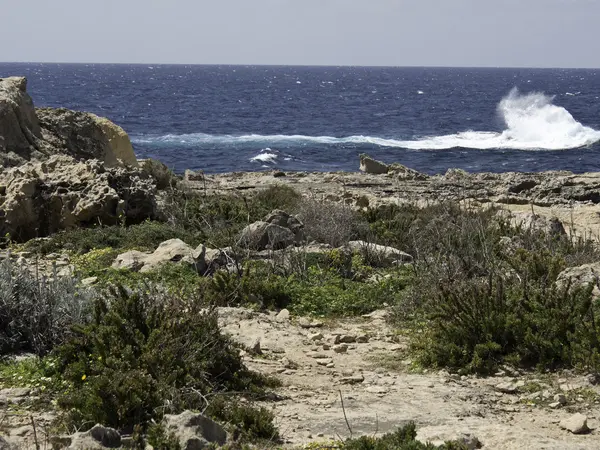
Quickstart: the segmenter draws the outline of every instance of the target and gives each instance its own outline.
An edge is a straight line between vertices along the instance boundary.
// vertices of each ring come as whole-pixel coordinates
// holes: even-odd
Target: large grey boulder
[[[287,247],[294,244],[295,240],[295,236],[293,232],[287,228],[274,224],[263,221],[259,221],[251,224],[244,228],[241,233],[237,244],[254,250],[279,249]]]
[[[296,245],[304,241],[305,241],[304,224],[296,217],[284,211],[280,210],[274,210],[265,218],[265,222],[277,225],[288,229],[294,233],[295,238],[294,238]]]
[[[164,422],[168,433],[174,433],[178,440],[183,450],[201,450],[210,447],[225,445],[228,439],[228,434],[222,426],[201,414],[185,411],[177,415],[165,415]]]
[[[525,230],[536,231],[542,232],[551,236],[563,236],[567,234],[562,223],[557,217],[550,217],[550,218],[533,213],[527,212],[518,212],[513,214],[512,221],[514,225],[519,226]]]

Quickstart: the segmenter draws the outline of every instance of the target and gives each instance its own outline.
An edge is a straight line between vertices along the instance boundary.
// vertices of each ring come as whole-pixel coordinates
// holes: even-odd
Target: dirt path
[[[409,421],[417,422],[420,440],[441,441],[467,434],[474,436],[488,449],[599,449],[600,406],[597,400],[600,388],[592,385],[585,377],[559,375],[545,376],[522,374],[511,378],[505,374],[485,379],[453,375],[443,372],[418,374],[409,372],[410,361],[406,359],[406,342],[394,334],[385,322],[383,310],[376,312],[369,317],[335,323],[319,324],[235,308],[221,308],[220,313],[224,330],[249,347],[253,347],[259,338],[262,355],[247,354],[245,358],[250,367],[261,372],[277,376],[285,385],[277,392],[286,399],[266,405],[274,409],[281,432],[288,446],[349,437],[349,433],[340,399],[341,390],[347,418],[354,435],[382,433],[388,432]],[[575,435],[560,428],[559,422],[577,412],[587,415],[592,432],[586,435]],[[567,403],[563,406],[551,405],[556,395],[564,392]]]

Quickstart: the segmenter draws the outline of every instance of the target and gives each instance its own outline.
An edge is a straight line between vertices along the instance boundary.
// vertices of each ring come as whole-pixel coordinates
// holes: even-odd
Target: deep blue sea
[[[0,76],[25,75],[29,80],[28,89],[37,106],[62,106],[106,116],[123,127],[130,134],[138,158],[157,158],[176,170],[201,169],[207,172],[244,171],[271,169],[314,171],[358,170],[358,154],[365,152],[386,162],[398,162],[426,173],[442,173],[452,166],[471,171],[535,171],[562,169],[578,172],[600,171],[600,70],[552,69],[506,69],[224,66],[21,64],[0,63]]]

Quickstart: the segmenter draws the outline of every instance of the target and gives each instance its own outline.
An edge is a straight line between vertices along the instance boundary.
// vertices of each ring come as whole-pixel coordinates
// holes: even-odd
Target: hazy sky
[[[310,65],[475,66],[579,67],[600,67],[600,0],[165,0],[0,0],[0,61],[239,64],[295,64]]]

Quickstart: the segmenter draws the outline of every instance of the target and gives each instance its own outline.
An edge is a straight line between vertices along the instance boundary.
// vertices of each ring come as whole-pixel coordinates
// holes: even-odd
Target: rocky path
[[[280,429],[288,447],[349,437],[351,428],[354,435],[384,433],[395,429],[408,421],[416,421],[421,440],[438,441],[462,437],[473,443],[479,440],[486,449],[598,449],[600,440],[600,406],[597,399],[600,389],[586,378],[570,375],[508,374],[502,372],[491,378],[462,377],[444,372],[411,374],[405,339],[396,335],[386,324],[384,310],[356,320],[323,323],[290,318],[286,311],[278,315],[259,313],[237,308],[221,308],[220,313],[224,330],[251,349],[245,357],[250,368],[278,377],[284,384],[278,391],[283,400],[265,405],[274,409]],[[585,414],[591,433],[577,435],[561,428],[561,421],[571,418],[575,412]]]

